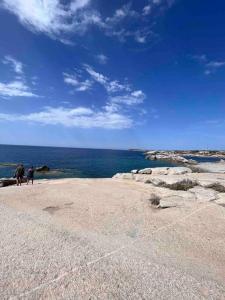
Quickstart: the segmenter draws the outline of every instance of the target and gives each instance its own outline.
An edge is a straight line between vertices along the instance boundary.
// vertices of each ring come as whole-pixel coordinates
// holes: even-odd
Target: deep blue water
[[[30,167],[32,165],[35,167],[45,165],[49,166],[51,170],[56,170],[56,172],[42,175],[36,174],[36,178],[63,178],[70,177],[93,178],[100,178],[111,177],[118,172],[128,172],[134,169],[139,169],[147,167],[174,166],[167,162],[146,160],[142,152],[119,150],[106,150],[90,149],[68,148],[46,147],[22,146],[16,146],[0,145],[0,163],[23,163],[26,168]],[[11,177],[14,173],[15,167],[6,167],[0,166],[0,177]]]
[[[201,163],[206,162],[215,162],[220,160],[220,158],[212,157],[203,157],[187,156],[183,156],[188,159],[192,159],[198,161],[199,163],[203,162]]]
[[[23,163],[26,168],[30,167],[32,165],[36,167],[44,165],[48,165],[53,172],[42,174],[36,174],[36,178],[65,178],[69,177],[92,178],[107,178],[111,177],[118,172],[128,172],[134,169],[140,169],[148,167],[152,167],[175,166],[175,165],[168,162],[146,160],[142,152],[121,150],[84,149],[76,148],[41,147],[31,146],[18,146],[0,145],[0,163]],[[0,177],[10,177],[14,175],[15,167],[4,167],[0,165]],[[214,161],[219,159],[202,158],[198,158],[197,161]]]

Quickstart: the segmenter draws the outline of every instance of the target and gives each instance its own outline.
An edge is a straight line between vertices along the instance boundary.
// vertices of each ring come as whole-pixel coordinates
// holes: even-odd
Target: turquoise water
[[[27,169],[32,165],[35,167],[45,165],[49,166],[53,172],[46,174],[41,174],[43,175],[36,174],[36,178],[66,178],[70,177],[91,178],[107,178],[111,177],[118,172],[128,172],[133,169],[139,169],[149,167],[173,166],[174,165],[167,162],[146,160],[143,153],[134,151],[118,150],[87,149],[73,148],[44,147],[24,146],[16,146],[0,145],[0,163],[23,163]],[[11,177],[14,173],[15,167],[6,167],[0,166],[0,177]]]

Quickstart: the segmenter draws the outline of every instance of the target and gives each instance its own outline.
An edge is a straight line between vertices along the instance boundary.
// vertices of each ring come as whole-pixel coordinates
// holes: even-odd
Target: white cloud
[[[67,73],[63,73],[64,78],[64,82],[74,87],[76,91],[84,92],[85,91],[90,90],[93,84],[93,82],[92,81],[87,79],[83,81],[81,79],[80,81],[79,75],[72,75]]]
[[[24,82],[20,81],[11,81],[13,82],[5,83],[1,83],[0,81],[0,96],[7,97],[12,97],[16,96],[21,97],[37,97]]]
[[[64,34],[78,30],[80,25],[85,26],[89,21],[94,23],[94,20],[89,20],[86,14],[84,19],[80,14],[80,10],[84,9],[88,5],[91,0],[74,0],[67,4],[62,4],[62,1],[58,0],[2,0],[2,6],[9,11],[17,16],[20,22],[29,30],[36,32],[41,32],[46,34],[54,38],[58,38],[63,41],[65,40],[61,39]]]
[[[204,63],[207,62],[207,56],[204,54],[200,55],[191,55],[191,57],[194,61],[195,60],[200,63]]]
[[[101,64],[106,64],[108,60],[108,57],[106,55],[102,54],[100,54],[96,55],[96,57],[97,61]]]
[[[192,55],[191,58],[204,66],[204,73],[205,75],[209,75],[214,73],[220,68],[225,67],[225,61],[210,61],[206,55],[204,54],[202,55]]]
[[[0,121],[22,121],[35,123],[39,123],[45,125],[60,125],[68,127],[93,128],[118,129],[128,128],[132,127],[133,123],[132,119],[128,116],[115,112],[110,112],[103,108],[102,110],[96,111],[92,109],[83,107],[72,108],[57,107],[59,108],[47,107],[44,111],[22,115],[13,115],[0,113]]]
[[[156,9],[158,9],[162,11],[167,9],[171,7],[176,1],[177,0],[149,0],[147,6],[146,4],[143,8],[143,12],[142,12],[144,16],[148,16],[148,15],[153,13]]]
[[[126,18],[131,17],[138,17],[139,14],[135,11],[131,9],[131,3],[130,3],[123,5],[121,8],[117,9],[116,10],[113,16],[111,17],[106,18],[105,22],[107,27],[111,26],[115,26],[118,23],[122,21]]]
[[[143,28],[145,29],[135,31],[133,34],[134,35],[134,39],[139,43],[143,44],[147,42],[149,38],[150,35],[153,35],[152,31],[146,28]]]
[[[5,56],[2,62],[5,64],[12,64],[10,65],[14,68],[13,69],[15,72],[16,73],[20,75],[23,74],[23,64],[11,56],[7,55],[8,56]]]
[[[107,86],[107,84],[109,80],[107,77],[97,72],[92,68],[88,65],[84,65],[85,68],[88,74],[96,81],[104,86]]]
[[[114,96],[110,98],[111,102],[113,103],[129,105],[135,105],[143,103],[144,100],[146,96],[145,95],[141,90],[137,90],[125,95]]]
[[[88,5],[90,1],[91,0],[73,0],[70,5],[71,10],[74,12],[78,11],[77,10],[82,8]]]
[[[209,75],[215,73],[218,69],[223,67],[225,66],[225,62],[223,61],[208,61],[210,62],[206,63],[205,68],[206,68],[204,73],[207,75]]]
[[[152,6],[149,4],[145,6],[144,5],[143,11],[143,15],[149,15],[150,14],[152,10]]]
[[[24,75],[23,70],[23,64],[11,56],[5,56],[3,61],[1,61],[5,64],[9,64],[12,66],[15,73],[15,79],[14,79],[9,82],[0,82],[0,96],[5,97],[16,97],[14,96],[21,97],[38,97],[37,95],[32,92],[30,88],[26,83],[22,75]]]
[[[113,93],[121,91],[129,91],[130,89],[129,85],[127,84],[121,84],[119,81],[115,80],[111,80],[106,76],[105,76],[102,74],[95,71],[92,67],[88,65],[84,65],[85,68],[87,72],[92,78],[94,80],[104,86],[104,87],[108,93]]]
[[[99,83],[105,88],[107,92],[109,97],[109,101],[105,107],[106,110],[112,112],[118,111],[122,109],[122,106],[132,106],[142,104],[146,96],[141,90],[132,90],[131,86],[129,84],[125,83],[126,84],[122,84],[117,80],[111,80],[106,76],[100,73],[96,72],[93,68],[88,65],[84,65],[85,68],[88,73],[92,78],[94,80]]]
[[[223,61],[218,62],[220,61],[211,61],[205,65],[209,68],[215,68],[216,69],[224,66],[225,64],[225,62]]]
[[[122,42],[126,41],[128,38],[132,38],[139,43],[145,43],[147,38],[142,35],[137,37],[136,32],[141,30],[141,26],[143,25],[143,16],[152,13],[154,7],[161,11],[171,6],[176,1],[172,0],[149,0],[148,4],[143,7],[143,12],[139,12],[133,9],[131,3],[126,4],[121,7],[116,9],[112,16],[108,17],[104,17],[95,9],[91,8],[91,0],[69,0],[67,1],[59,0],[2,0],[0,6],[16,16],[21,24],[31,31],[37,33],[43,33],[66,44],[72,44],[71,39],[71,35],[84,35],[91,26],[97,26],[105,35],[118,38]],[[149,19],[147,26],[152,25],[153,21]],[[144,22],[146,26],[146,18]]]

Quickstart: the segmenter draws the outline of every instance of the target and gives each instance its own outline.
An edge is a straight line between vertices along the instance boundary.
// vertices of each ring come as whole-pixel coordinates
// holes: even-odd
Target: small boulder
[[[113,178],[116,179],[126,179],[130,180],[134,179],[134,175],[130,173],[118,173],[114,175]]]
[[[163,209],[177,207],[177,203],[172,202],[174,201],[165,200],[161,200],[160,203],[160,208]]]
[[[150,168],[144,168],[146,169],[139,170],[139,172],[137,173],[142,174],[152,174],[152,169]]]

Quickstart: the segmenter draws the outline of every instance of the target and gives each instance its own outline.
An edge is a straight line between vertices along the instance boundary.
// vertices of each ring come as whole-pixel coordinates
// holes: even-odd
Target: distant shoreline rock
[[[198,164],[196,160],[187,158],[185,157],[208,157],[225,159],[225,151],[216,151],[212,150],[208,151],[204,150],[186,150],[188,151],[182,150],[173,150],[175,151],[170,150],[166,151],[167,150],[153,150],[145,152],[145,155],[146,159],[153,160],[160,160],[167,161],[179,164],[190,165],[196,165]]]

